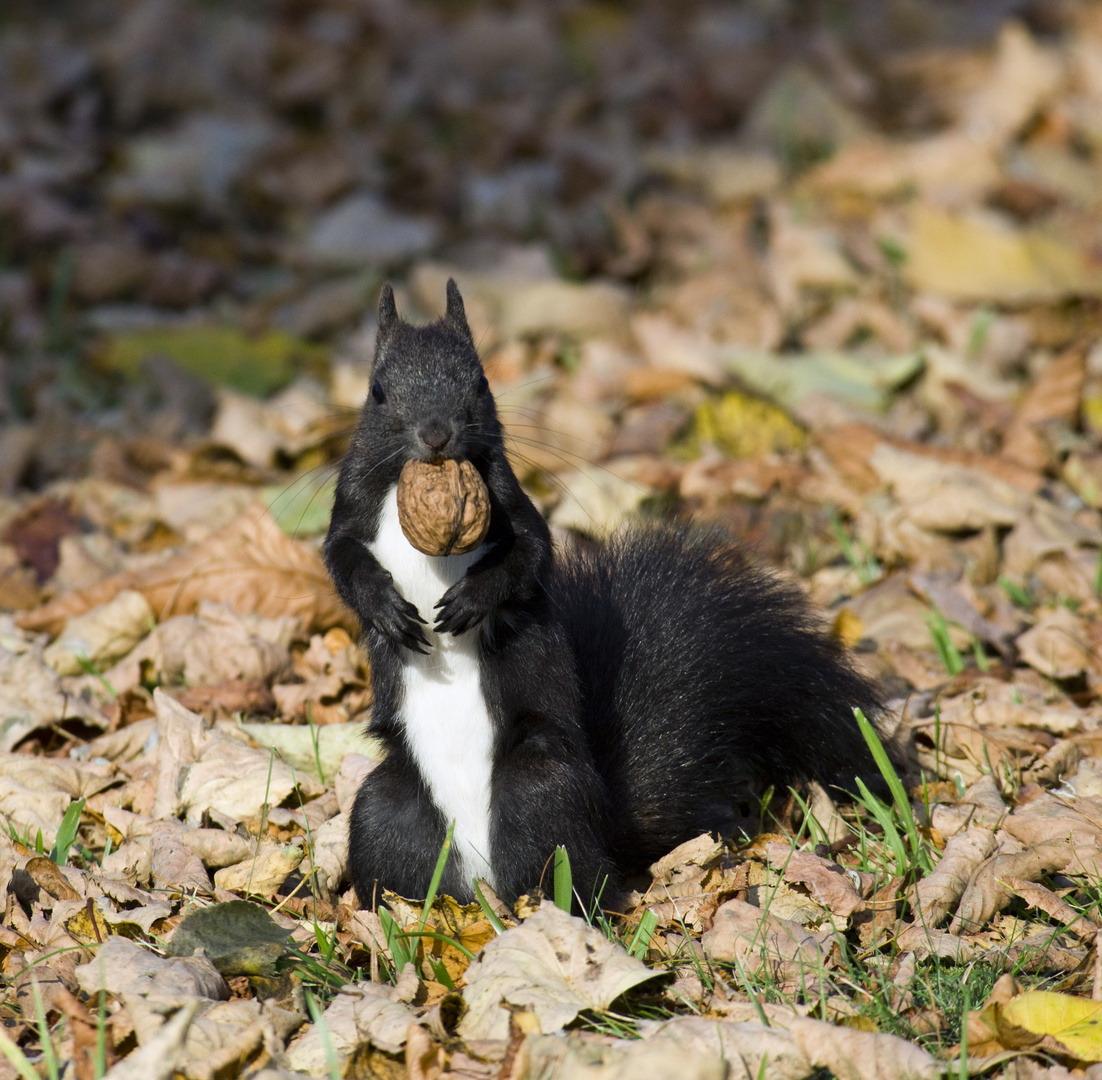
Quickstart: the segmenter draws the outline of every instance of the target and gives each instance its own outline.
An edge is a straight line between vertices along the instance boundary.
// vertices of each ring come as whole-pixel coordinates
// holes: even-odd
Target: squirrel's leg
[[[389,756],[366,777],[357,794],[350,817],[349,838],[349,869],[361,906],[375,908],[381,902],[383,889],[389,889],[405,897],[423,897],[427,892],[446,833],[444,820],[426,790],[414,765],[399,747],[392,747]],[[441,882],[440,892],[455,895],[462,887],[451,859]]]
[[[511,898],[540,884],[549,896],[554,885],[553,858],[557,846],[563,845],[570,856],[574,891],[587,908],[598,898],[604,907],[614,902],[616,869],[609,855],[609,820],[607,787],[596,767],[580,718],[580,700],[572,655],[560,633],[543,618],[520,629],[497,648],[482,653],[483,687],[505,725],[494,767],[491,798],[491,858],[498,888]]]
[[[402,597],[394,585],[392,575],[381,565],[367,546],[352,534],[330,535],[325,542],[325,562],[342,599],[356,613],[364,629],[372,628],[391,641],[417,652],[428,653],[428,643],[421,628],[424,621],[415,606]]]
[[[575,911],[598,904],[604,908],[617,906],[619,895],[616,870],[607,852],[605,795],[603,782],[586,754],[564,747],[556,734],[546,733],[536,717],[523,718],[536,729],[505,757],[494,772],[491,833],[492,860],[499,892],[510,899],[539,885],[548,897],[554,890],[554,855],[559,844],[565,848],[570,858]]]

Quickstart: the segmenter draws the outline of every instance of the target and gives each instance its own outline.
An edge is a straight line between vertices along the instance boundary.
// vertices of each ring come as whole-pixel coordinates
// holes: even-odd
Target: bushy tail
[[[873,720],[882,708],[876,688],[851,667],[840,644],[828,635],[800,592],[754,564],[724,532],[679,524],[639,524],[622,531],[606,542],[559,559],[551,597],[575,649],[593,752],[610,789],[617,822],[616,856],[623,864],[643,867],[682,841],[709,829],[723,829],[740,782],[753,777],[783,786],[809,778],[852,786],[852,776],[875,769],[851,711],[857,705]]]

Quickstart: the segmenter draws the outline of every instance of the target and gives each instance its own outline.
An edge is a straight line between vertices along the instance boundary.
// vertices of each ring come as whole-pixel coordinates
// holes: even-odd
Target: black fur
[[[507,464],[502,433],[454,282],[449,282],[445,318],[419,328],[399,319],[389,285],[381,294],[373,388],[340,475],[324,557],[340,594],[361,619],[371,659],[374,700],[371,729],[387,746],[388,758],[364,781],[352,813],[349,865],[361,904],[371,905],[381,886],[409,896],[424,895],[446,826],[402,740],[400,667],[405,649],[427,649],[416,609],[401,597],[367,546],[376,538],[383,499],[408,459],[469,458],[490,492],[491,520],[486,553],[438,603],[437,632],[478,633],[482,691],[495,726],[489,856],[501,891],[515,896],[537,884],[557,844],[567,846],[580,895],[588,898],[608,875],[605,901],[615,897],[618,883],[693,835],[730,826],[736,784],[751,776],[782,784],[813,778],[829,780],[867,770],[870,760],[850,711],[856,704],[872,718],[880,711],[876,690],[848,665],[840,647],[823,632],[799,592],[752,564],[726,534],[684,525],[639,525],[585,551],[553,553],[549,530]],[[443,890],[464,901],[474,895],[452,862],[444,876]]]

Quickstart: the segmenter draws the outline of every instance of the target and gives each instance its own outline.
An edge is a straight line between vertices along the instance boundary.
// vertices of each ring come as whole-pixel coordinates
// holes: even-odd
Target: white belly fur
[[[448,824],[454,820],[453,857],[458,856],[463,876],[468,882],[479,876],[495,884],[489,860],[490,796],[494,728],[481,690],[476,631],[470,630],[459,636],[434,633],[431,628],[437,614],[433,606],[482,554],[482,547],[464,555],[434,557],[422,554],[411,545],[400,528],[395,486],[384,500],[377,538],[370,550],[390,573],[401,596],[416,606],[428,625],[423,628],[431,647],[427,656],[402,649],[404,689],[401,711],[407,745],[432,796]]]

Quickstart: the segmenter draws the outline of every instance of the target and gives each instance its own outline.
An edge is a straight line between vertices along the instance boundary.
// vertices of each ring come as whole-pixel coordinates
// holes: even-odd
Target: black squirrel
[[[371,390],[337,483],[324,559],[342,598],[360,618],[370,656],[374,700],[370,729],[386,745],[387,757],[364,780],[351,813],[349,867],[361,905],[371,906],[385,887],[405,896],[425,895],[449,822],[456,821],[453,848],[440,888],[460,901],[471,900],[475,878],[485,878],[503,895],[516,896],[538,885],[557,844],[567,847],[579,896],[615,904],[623,877],[641,871],[678,844],[705,831],[730,832],[737,783],[753,776],[783,785],[809,779],[850,778],[872,766],[851,707],[874,719],[881,707],[876,688],[849,665],[839,644],[822,629],[799,591],[758,567],[725,532],[677,523],[636,524],[600,543],[568,552],[554,550],[548,525],[523,490],[506,458],[503,433],[454,280],[448,282],[446,315],[419,328],[399,318],[391,286],[382,287]],[[488,487],[492,518],[483,545],[467,555],[425,556],[408,544],[397,521],[396,484],[407,459],[435,460],[469,459]]]

